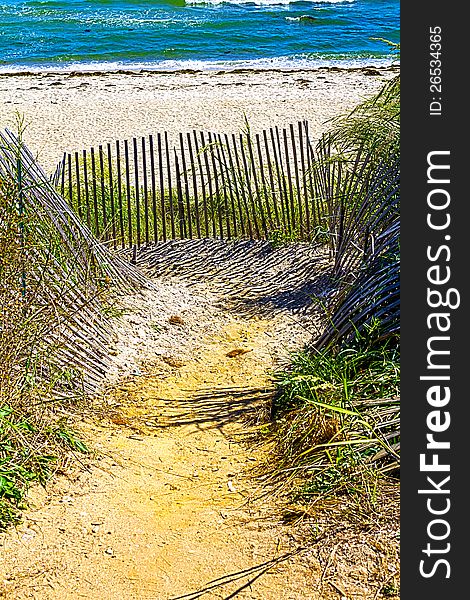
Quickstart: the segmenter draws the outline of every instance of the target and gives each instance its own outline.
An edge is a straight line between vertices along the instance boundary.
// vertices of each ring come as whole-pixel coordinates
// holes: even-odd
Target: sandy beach
[[[346,113],[361,101],[377,92],[386,80],[398,73],[398,67],[369,67],[344,69],[321,67],[317,69],[285,71],[178,72],[166,73],[145,71],[96,73],[76,72],[0,75],[0,127],[16,128],[16,114],[23,115],[27,127],[24,134],[25,142],[47,172],[51,172],[65,151],[73,151],[119,139],[124,139],[167,131],[174,141],[179,132],[198,130],[233,133],[245,128],[245,115],[253,133],[274,125],[281,127],[304,119],[308,120],[312,137],[316,139],[328,128],[327,121],[335,116]]]

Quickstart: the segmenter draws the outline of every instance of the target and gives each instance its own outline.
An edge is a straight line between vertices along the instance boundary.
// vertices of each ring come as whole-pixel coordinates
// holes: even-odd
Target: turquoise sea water
[[[393,42],[399,42],[399,0],[327,0],[315,2],[283,0],[91,0],[0,0],[0,71],[77,69],[109,70],[119,68],[171,70],[186,68],[200,69],[244,67],[281,67],[314,66],[328,62],[355,63],[365,61],[369,64],[392,61],[387,43],[370,38],[384,38]]]

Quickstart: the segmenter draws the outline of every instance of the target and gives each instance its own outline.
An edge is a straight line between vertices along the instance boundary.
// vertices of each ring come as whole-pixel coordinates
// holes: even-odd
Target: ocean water
[[[283,68],[329,64],[391,63],[393,59],[388,44],[374,37],[399,43],[400,0],[325,0],[316,2],[284,0],[27,0],[0,0],[0,71],[148,69],[162,70],[193,69],[227,69],[244,67]]]

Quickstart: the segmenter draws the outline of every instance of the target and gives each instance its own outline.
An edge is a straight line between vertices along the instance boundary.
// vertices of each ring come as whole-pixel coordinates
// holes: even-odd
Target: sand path
[[[123,299],[124,312],[118,320],[115,348],[116,368],[104,390],[100,415],[88,414],[76,427],[96,455],[85,459],[84,469],[71,468],[46,488],[33,488],[22,525],[0,535],[0,599],[70,600],[79,598],[106,600],[165,600],[209,598],[267,600],[362,600],[378,598],[378,591],[398,569],[379,537],[349,537],[333,547],[314,541],[314,522],[307,548],[283,561],[283,557],[306,544],[298,536],[298,526],[285,520],[285,509],[268,495],[260,495],[259,465],[269,457],[269,449],[253,437],[264,400],[272,387],[272,372],[312,335],[296,312],[282,308],[258,315],[234,311],[214,286],[189,282],[179,275],[160,276],[157,289]],[[194,593],[223,577],[222,584],[202,594]],[[234,580],[227,575],[245,570],[244,576]],[[259,266],[252,257],[251,266],[254,273]],[[320,252],[318,267],[325,262]]]
[[[197,590],[214,579],[276,559],[298,547],[289,528],[281,523],[280,513],[270,499],[253,499],[258,486],[250,473],[265,453],[256,445],[247,443],[246,437],[256,424],[257,410],[272,382],[270,372],[288,352],[308,339],[309,333],[293,317],[279,311],[268,318],[234,315],[219,305],[219,297],[201,285],[189,291],[184,282],[165,282],[168,308],[157,327],[149,317],[156,294],[143,294],[127,299],[127,309],[121,319],[116,345],[119,363],[120,345],[132,338],[132,326],[161,334],[166,324],[171,334],[158,355],[149,338],[146,352],[135,363],[125,354],[127,372],[105,390],[103,397],[108,413],[100,419],[88,417],[79,426],[82,435],[97,452],[97,460],[87,460],[87,469],[62,477],[46,489],[32,490],[31,505],[20,528],[1,536],[0,598],[63,600],[81,598],[108,600],[168,600]],[[274,565],[258,579],[259,569],[204,596],[210,598],[226,598],[251,578],[257,579],[236,597],[264,600],[328,598],[317,590],[321,567],[312,568],[309,551]],[[178,353],[174,353],[173,332],[180,332]],[[227,356],[234,350],[245,350],[236,356]]]

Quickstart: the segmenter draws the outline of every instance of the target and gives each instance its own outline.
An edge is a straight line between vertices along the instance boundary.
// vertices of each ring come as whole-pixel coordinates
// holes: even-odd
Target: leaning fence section
[[[312,171],[313,152],[307,121],[283,128],[276,127],[254,134],[248,131],[236,134],[226,134],[198,131],[181,133],[171,143],[167,132],[129,140],[120,140],[77,152],[65,153],[52,178],[53,184],[97,237],[115,247],[137,246],[172,239],[214,238],[227,239],[272,239],[278,236],[284,239],[311,240],[322,225],[316,201]]]
[[[152,285],[140,272],[96,240],[90,231],[54,188],[48,178],[22,140],[14,133],[6,129],[0,132],[0,192],[10,191],[0,207],[0,227],[11,234],[8,238],[18,262],[9,264],[0,262],[3,276],[10,273],[10,278],[0,284],[0,345],[12,343],[24,331],[32,332],[27,345],[17,349],[12,346],[4,356],[13,361],[15,374],[22,385],[27,378],[44,384],[57,397],[70,397],[79,392],[71,387],[66,374],[76,370],[83,374],[83,391],[94,394],[101,384],[110,362],[107,346],[110,340],[110,327],[103,300],[113,290],[127,292]],[[7,337],[10,331],[14,333],[12,338]]]

